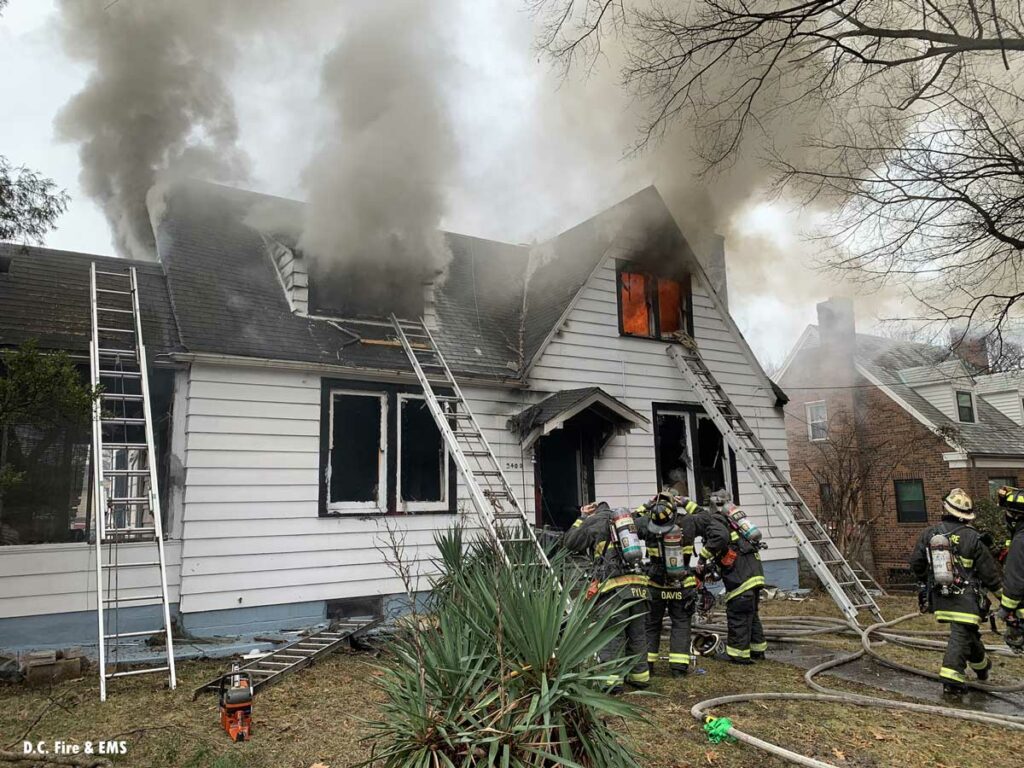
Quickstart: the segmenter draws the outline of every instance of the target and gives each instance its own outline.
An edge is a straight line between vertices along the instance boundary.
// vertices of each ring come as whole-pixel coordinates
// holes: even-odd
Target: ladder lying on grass
[[[166,671],[170,689],[176,686],[172,631],[154,445],[146,354],[143,342],[136,269],[112,267],[107,262],[100,270],[94,262],[90,268],[91,341],[90,345],[91,381],[101,392],[92,409],[92,512],[96,551],[98,649],[101,702],[106,700],[108,678]],[[165,663],[118,671],[120,647],[124,641],[163,634]],[[121,632],[120,608],[159,601],[161,606],[162,628]],[[121,562],[118,550],[120,543],[150,542],[153,554],[140,560]],[[159,581],[159,590],[131,588],[121,584],[121,576],[125,574],[149,574]]]
[[[538,562],[550,570],[550,562],[501,467],[479,425],[470,410],[461,390],[430,332],[423,323],[403,323],[393,313],[390,318],[397,337],[410,361],[422,388],[429,409],[465,483],[474,506],[485,528],[496,545],[503,560],[509,566],[515,565],[517,549],[523,547],[534,551]],[[436,395],[434,385],[452,394]]]
[[[851,621],[856,622],[859,611],[866,609],[882,621],[880,610],[868,590],[820,523],[790,483],[704,362],[693,339],[685,333],[678,333],[681,345],[672,345],[666,350],[723,437],[759,488],[769,507],[785,525],[814,572],[843,613]]]
[[[340,649],[344,644],[349,643],[362,633],[383,622],[383,618],[374,620],[333,623],[330,628],[299,639],[276,650],[242,665],[235,672],[251,672],[253,693],[280,682],[289,675]],[[222,678],[218,676],[194,689],[192,699],[195,700],[203,691],[217,693]]]

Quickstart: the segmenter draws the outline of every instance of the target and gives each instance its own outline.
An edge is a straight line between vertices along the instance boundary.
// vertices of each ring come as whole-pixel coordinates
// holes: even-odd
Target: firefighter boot
[[[982,682],[988,681],[991,669],[992,669],[992,659],[986,658],[980,668],[976,668],[973,662],[969,664],[974,671],[978,680]]]

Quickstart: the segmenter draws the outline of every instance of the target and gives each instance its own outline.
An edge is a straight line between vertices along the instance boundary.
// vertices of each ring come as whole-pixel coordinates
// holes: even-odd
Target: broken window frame
[[[396,503],[398,511],[411,513],[424,512],[445,512],[449,510],[449,487],[451,458],[443,437],[439,435],[444,452],[443,469],[441,480],[441,498],[436,501],[407,501],[402,498],[402,441],[403,437],[402,420],[402,408],[405,403],[411,401],[425,402],[427,398],[423,394],[405,393],[399,392],[397,396],[396,416],[397,454],[397,464],[395,480],[396,486]]]
[[[656,483],[660,486],[662,482],[662,469],[659,451],[660,430],[657,419],[662,416],[682,418],[686,429],[686,446],[689,462],[687,469],[687,482],[690,496],[699,501],[701,477],[697,471],[696,448],[694,441],[699,420],[712,420],[703,408],[696,404],[655,402],[652,405],[652,434],[654,441]],[[725,489],[734,503],[740,505],[738,467],[733,450],[726,443],[723,436],[722,441],[723,453],[722,460]]]
[[[328,394],[329,401],[327,434],[328,438],[327,453],[323,480],[326,487],[326,512],[331,515],[381,513],[387,513],[388,472],[388,397],[386,392],[371,390],[359,390],[340,387],[330,387]],[[334,439],[335,400],[338,395],[376,398],[380,403],[380,422],[379,426],[377,499],[369,501],[331,501],[330,494]]]
[[[662,323],[659,285],[667,280],[679,284],[680,302],[680,329],[693,336],[692,286],[690,274],[666,274],[646,269],[639,265],[627,262],[617,265],[615,291],[618,316],[618,328],[620,336],[663,341],[672,341],[662,332]],[[625,329],[623,298],[623,274],[638,275],[644,278],[645,301],[648,315],[647,323],[650,333],[646,334],[629,332]]]

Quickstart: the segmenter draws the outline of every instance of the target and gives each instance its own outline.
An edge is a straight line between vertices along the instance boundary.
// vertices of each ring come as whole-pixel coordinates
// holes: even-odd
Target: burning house
[[[386,613],[402,586],[381,547],[388,527],[404,538],[406,557],[429,575],[434,535],[463,515],[472,524],[473,508],[386,316],[423,320],[435,336],[520,501],[537,525],[564,530],[587,501],[633,505],[672,484],[703,500],[719,487],[727,488],[766,534],[765,569],[769,582],[791,588],[797,581],[796,549],[665,353],[673,333],[684,329],[696,339],[705,361],[781,468],[788,467],[782,393],[764,373],[727,310],[722,242],[699,258],[652,187],[534,248],[442,233],[447,262],[435,269],[348,269],[311,258],[287,226],[270,226],[268,210],[302,213],[299,204],[214,185],[191,183],[170,188],[154,228],[157,262],[137,262],[152,398],[173,608],[182,627],[198,637],[310,625],[329,617]],[[0,647],[89,643],[95,635],[95,553],[83,524],[88,436],[69,440],[59,498],[9,500],[0,517]],[[0,244],[0,345],[11,346],[36,338],[41,346],[85,357],[89,332],[89,266],[105,257]],[[120,612],[126,625],[149,626],[157,606],[144,601]],[[130,588],[143,596],[154,587],[140,577]]]

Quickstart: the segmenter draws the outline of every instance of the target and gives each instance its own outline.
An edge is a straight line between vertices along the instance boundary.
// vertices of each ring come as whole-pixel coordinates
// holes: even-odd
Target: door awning
[[[565,390],[552,394],[509,419],[508,427],[520,440],[524,450],[531,448],[538,439],[564,426],[569,420],[586,412],[590,412],[600,417],[606,424],[605,434],[602,438],[602,446],[615,435],[627,433],[634,429],[643,429],[650,423],[648,419],[598,387],[588,387],[579,389]]]

